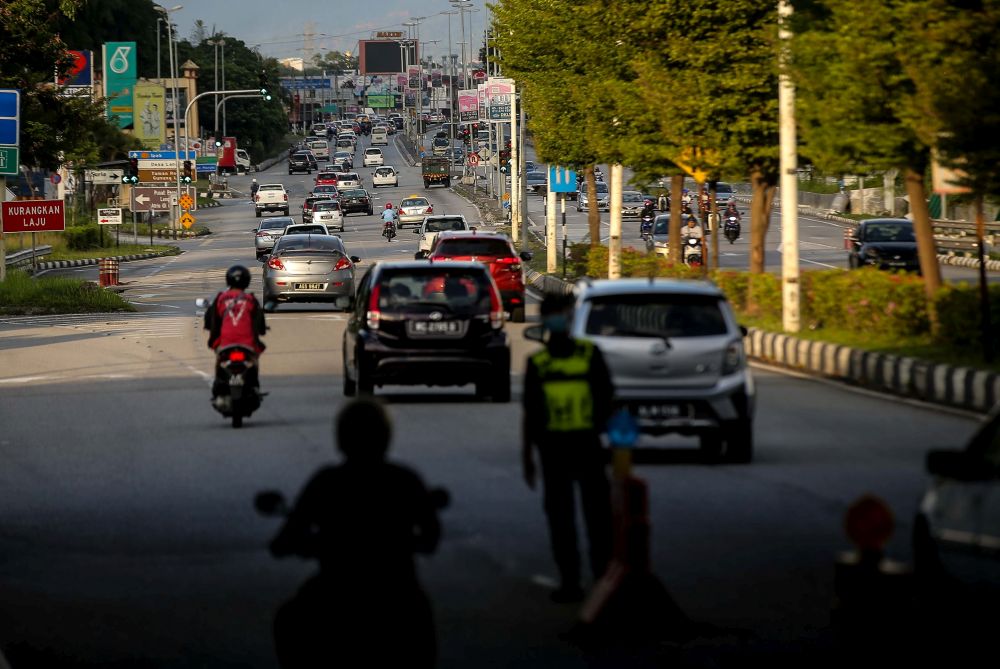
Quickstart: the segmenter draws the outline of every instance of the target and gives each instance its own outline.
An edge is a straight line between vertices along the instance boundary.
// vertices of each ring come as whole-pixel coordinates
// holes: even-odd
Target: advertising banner
[[[137,83],[134,89],[133,100],[134,111],[136,116],[133,134],[142,144],[144,148],[155,150],[165,142],[165,94],[164,87],[157,84],[147,83]]]
[[[178,118],[178,128],[183,130],[184,126],[184,111],[188,103],[188,92],[186,88],[177,88],[178,100],[176,106]],[[173,132],[173,112],[174,108],[173,101],[173,88],[167,87],[165,91],[165,124],[169,127],[171,136]]]
[[[368,102],[368,106],[374,109],[381,108],[395,108],[395,97],[392,95],[373,95],[369,94],[367,98]]]
[[[489,120],[498,121],[507,121],[511,119],[512,106],[512,102],[514,94],[514,82],[510,79],[492,79],[487,82],[488,94]]]
[[[478,105],[478,92],[475,90],[460,90],[458,94],[459,110],[459,121],[464,122],[473,122],[477,121],[479,116]]]
[[[88,50],[70,50],[68,52],[73,59],[73,64],[68,71],[66,76],[58,78],[58,84],[62,86],[73,87],[91,87],[93,80],[92,63],[92,51]]]
[[[137,79],[136,42],[108,42],[102,46],[105,97],[109,98],[108,105],[108,116],[116,116],[119,128],[133,127],[133,90]]]
[[[487,97],[486,84],[479,84],[477,87],[478,115],[478,121],[484,121],[488,120],[487,107],[488,102]]]
[[[397,91],[402,91],[407,88],[408,84],[408,78],[406,74],[398,74],[397,77]]]
[[[416,90],[421,87],[420,80],[420,68],[417,66],[411,66],[407,68],[408,85],[406,86],[411,90]]]
[[[442,70],[434,70],[431,74],[431,86],[435,88],[439,88],[443,86],[442,77]]]

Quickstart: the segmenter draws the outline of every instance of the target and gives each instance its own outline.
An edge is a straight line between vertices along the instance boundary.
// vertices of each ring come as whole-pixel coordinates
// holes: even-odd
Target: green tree
[[[167,26],[158,23],[157,19],[163,17],[152,0],[91,0],[77,2],[72,0],[80,8],[72,15],[63,14],[54,18],[55,28],[53,32],[57,33],[68,49],[93,49],[95,69],[101,66],[101,46],[108,41],[136,41],[138,76],[154,79],[157,72],[157,31],[159,26],[161,47],[162,71],[168,77],[168,43]],[[54,4],[51,0],[47,0],[47,4]],[[174,39],[178,37],[174,28]]]
[[[823,0],[798,16],[793,43],[793,64],[797,90],[797,113],[803,152],[822,170],[829,173],[855,172],[859,167],[878,170],[901,169],[904,173],[928,300],[942,284],[927,204],[925,176],[929,161],[930,139],[936,134],[937,124],[927,113],[930,99],[919,93],[912,77],[912,64],[928,58],[912,30],[911,20],[929,6],[927,0],[889,0],[879,3],[857,3],[850,0]]]
[[[308,68],[312,74],[313,70],[317,75],[324,70],[331,76],[335,73],[339,75],[355,71],[358,66],[358,60],[356,56],[346,54],[339,51],[329,51],[324,54],[317,53],[313,55],[313,67]]]

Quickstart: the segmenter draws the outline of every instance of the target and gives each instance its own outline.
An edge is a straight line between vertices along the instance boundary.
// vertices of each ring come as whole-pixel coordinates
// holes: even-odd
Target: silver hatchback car
[[[745,358],[742,330],[721,290],[709,283],[700,281],[631,279],[578,284],[573,335],[591,340],[602,351],[613,378],[617,403],[629,409],[643,432],[651,434],[675,433],[700,436],[702,453],[711,459],[721,456],[724,443],[726,458],[734,462],[750,462],[753,452],[754,383]]]
[[[258,225],[253,231],[254,235],[255,251],[258,261],[266,254],[270,253],[276,242],[284,233],[285,227],[296,222],[290,217],[274,217],[272,218],[263,218]]]
[[[303,302],[340,302],[339,298],[351,298],[354,294],[355,264],[361,260],[355,256],[349,256],[339,236],[318,234],[291,234],[281,237],[263,267],[263,297],[265,309],[273,310],[278,302],[298,301]]]

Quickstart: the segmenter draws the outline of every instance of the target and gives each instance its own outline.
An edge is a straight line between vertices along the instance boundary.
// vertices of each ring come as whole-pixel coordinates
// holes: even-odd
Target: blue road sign
[[[575,171],[570,169],[552,165],[553,166],[549,166],[548,177],[548,190],[552,192],[561,193],[567,193],[576,192],[577,188],[577,180]]]
[[[217,168],[217,162],[208,162],[204,163],[198,163],[195,165],[197,174],[208,173],[214,173]]]
[[[155,151],[141,150],[139,151],[129,151],[129,158],[136,158],[142,160],[176,160],[179,152],[182,159],[196,159],[198,153],[193,150],[188,151],[186,157],[183,151],[177,152],[175,151]]]
[[[19,100],[19,91],[15,89],[0,90],[0,146],[19,146],[19,111],[20,107]]]

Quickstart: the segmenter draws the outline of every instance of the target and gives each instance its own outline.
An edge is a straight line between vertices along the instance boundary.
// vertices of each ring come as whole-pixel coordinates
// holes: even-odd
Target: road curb
[[[33,271],[45,271],[49,270],[97,265],[102,260],[110,259],[125,262],[150,259],[173,255],[174,253],[159,252],[155,253],[133,254],[121,256],[109,256],[101,258],[96,258],[69,260],[50,261],[39,263]]]
[[[750,359],[888,394],[915,399],[934,404],[984,413],[989,412],[1000,400],[1000,374],[985,370],[931,362],[917,358],[881,353],[827,342],[810,340],[750,327],[744,341],[745,353]],[[535,288],[544,292],[572,292],[573,284],[528,269],[527,278]]]

